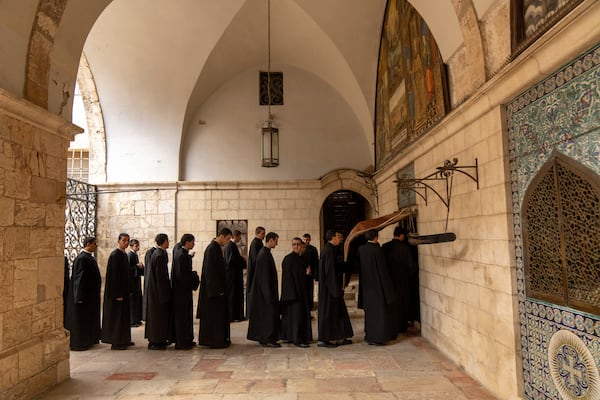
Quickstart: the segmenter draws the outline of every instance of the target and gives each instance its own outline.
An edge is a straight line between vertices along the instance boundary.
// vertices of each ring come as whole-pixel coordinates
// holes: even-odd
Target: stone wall
[[[36,106],[14,97],[0,88],[0,206],[2,210],[0,218],[0,391],[2,399],[29,398],[55,385],[69,376],[69,341],[67,332],[63,328],[63,267],[65,188],[67,151],[69,142],[80,129]]]
[[[279,246],[272,252],[278,266],[285,255],[291,251],[291,239],[309,231],[314,245],[318,247],[321,240],[321,208],[328,195],[338,190],[352,190],[362,195],[371,204],[376,204],[372,191],[367,187],[363,178],[358,177],[355,171],[341,170],[327,175],[319,180],[309,180],[282,182],[226,182],[222,183],[182,182],[167,184],[138,184],[98,185],[98,260],[101,271],[105,271],[108,255],[115,248],[119,232],[128,232],[131,237],[140,240],[140,253],[142,257],[151,245],[156,234],[162,232],[169,234],[171,249],[183,233],[192,233],[196,239],[195,249],[199,256],[194,258],[194,269],[201,271],[203,251],[215,236],[217,220],[247,220],[249,241],[254,235],[254,228],[260,225],[279,234]]]
[[[552,33],[534,44],[509,65],[503,68],[474,95],[454,110],[427,135],[409,147],[403,154],[377,174],[381,215],[397,209],[397,189],[395,172],[414,162],[415,178],[429,175],[447,159],[458,158],[460,165],[472,165],[478,159],[479,189],[468,177],[457,175],[454,180],[448,228],[458,236],[456,242],[419,247],[422,334],[498,397],[504,399],[520,398],[523,393],[523,378],[521,365],[519,323],[517,304],[517,271],[515,259],[509,167],[504,104],[576,55],[596,43],[600,29],[594,21],[600,11],[599,3],[588,3],[554,27]],[[417,196],[419,234],[431,234],[445,231],[446,207],[429,191],[427,204]],[[433,186],[444,194],[445,188],[442,182],[432,182]],[[385,240],[391,236],[391,227],[380,236]]]

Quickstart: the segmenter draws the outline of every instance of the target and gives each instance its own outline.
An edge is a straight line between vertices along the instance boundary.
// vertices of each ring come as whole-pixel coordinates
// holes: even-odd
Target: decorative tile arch
[[[600,359],[600,316],[543,300],[531,297],[526,288],[525,265],[525,254],[522,211],[525,193],[548,160],[557,153],[576,161],[595,174],[600,175],[600,86],[600,46],[596,46],[515,98],[506,105],[513,214],[513,220],[517,277],[517,292],[519,307],[520,339],[524,395],[526,399],[561,400],[559,390],[553,380],[549,366],[549,343],[556,332],[566,330],[578,337],[598,363]]]

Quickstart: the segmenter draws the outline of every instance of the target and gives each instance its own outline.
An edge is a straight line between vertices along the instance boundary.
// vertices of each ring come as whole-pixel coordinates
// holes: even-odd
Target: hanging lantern
[[[279,132],[278,128],[274,127],[272,122],[270,119],[262,129],[262,167],[277,167],[279,164]]]

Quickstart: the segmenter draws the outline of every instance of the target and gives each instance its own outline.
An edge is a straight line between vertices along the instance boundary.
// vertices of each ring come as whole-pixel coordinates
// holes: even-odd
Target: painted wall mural
[[[441,119],[447,113],[447,86],[445,76],[445,68],[437,45],[426,23],[407,0],[388,0],[380,47],[377,87],[375,135],[376,167],[381,167],[403,148],[419,137]]]
[[[517,288],[525,398],[537,400],[584,399],[600,398],[600,380],[598,372],[600,364],[600,316],[531,297],[526,288],[525,253],[522,224],[522,212],[525,193],[547,161],[557,153],[575,161],[600,176],[600,46],[596,46],[511,101],[507,106],[507,119],[517,274]],[[598,268],[598,261],[590,260],[590,268]],[[600,281],[593,284],[600,287]]]

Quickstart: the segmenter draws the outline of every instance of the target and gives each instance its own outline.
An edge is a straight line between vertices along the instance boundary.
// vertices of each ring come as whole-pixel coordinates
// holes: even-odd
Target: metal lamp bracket
[[[399,191],[410,191],[421,197],[427,206],[428,200],[428,190],[434,193],[440,199],[447,209],[446,226],[447,231],[449,211],[450,211],[453,179],[456,172],[465,175],[476,183],[477,191],[479,188],[478,162],[476,157],[474,165],[458,165],[458,157],[451,160],[445,160],[442,166],[436,168],[436,171],[429,175],[418,179],[405,177],[406,175],[397,176],[397,180],[393,181],[397,183]],[[445,194],[438,191],[429,183],[433,181],[445,181]]]

